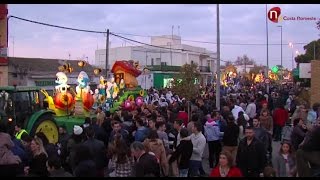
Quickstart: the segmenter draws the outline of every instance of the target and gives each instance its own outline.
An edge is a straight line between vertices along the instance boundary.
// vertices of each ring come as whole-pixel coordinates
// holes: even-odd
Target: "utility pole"
[[[280,50],[281,48],[281,65],[283,68],[283,60],[282,47],[282,26],[278,26],[276,27],[280,27],[281,35],[281,39],[280,42],[281,40],[280,46],[281,44]]]
[[[269,62],[268,49],[268,42],[269,44],[268,37],[268,16],[267,18],[268,14],[268,8],[266,3],[265,7],[265,11],[266,23],[266,34],[267,46],[266,51],[267,49],[267,68],[265,74],[266,77],[268,77],[269,66]],[[269,84],[268,83],[266,88],[267,90],[267,94],[269,94]]]
[[[266,46],[267,54],[267,71],[269,68],[269,64],[268,49],[268,16],[267,18],[268,13],[267,8],[267,3],[265,7],[266,13],[265,12],[266,16],[266,33],[267,47]]]
[[[145,66],[147,66],[147,60],[148,56],[147,53],[147,49],[146,51],[146,55]]]
[[[108,70],[109,56],[109,29],[107,29],[106,42],[106,62],[105,66],[106,72],[106,77],[108,80]]]
[[[172,40],[170,44],[170,53],[171,65],[172,67],[172,46],[173,40],[173,36],[174,24],[172,27]]]
[[[217,71],[216,88],[216,106],[217,110],[220,110],[220,28],[219,11],[219,5],[218,3],[216,8],[217,18]]]
[[[312,60],[316,60],[316,43],[317,41],[315,39],[314,44],[314,59]]]
[[[171,50],[172,46],[170,42],[170,53],[171,65],[172,67],[172,48]]]

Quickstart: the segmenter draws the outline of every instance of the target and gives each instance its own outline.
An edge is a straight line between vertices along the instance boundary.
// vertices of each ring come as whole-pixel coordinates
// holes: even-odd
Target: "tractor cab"
[[[10,129],[13,128],[16,123],[21,123],[25,127],[28,119],[36,112],[40,110],[42,106],[40,102],[39,97],[40,88],[36,87],[27,87],[8,86],[4,87],[0,87],[0,122],[7,124]]]

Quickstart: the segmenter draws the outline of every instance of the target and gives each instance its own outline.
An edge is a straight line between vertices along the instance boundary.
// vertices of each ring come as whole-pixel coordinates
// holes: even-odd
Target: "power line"
[[[212,44],[216,45],[217,44],[216,42],[208,41],[188,40],[190,39],[173,38],[169,37],[161,36],[161,38],[166,39],[179,40],[189,42],[203,43],[208,44]],[[219,43],[222,45],[252,45],[256,46],[261,45],[266,45],[268,44],[260,43]],[[123,35],[139,37],[146,37],[151,38],[156,36],[146,35],[142,35],[127,33],[121,33],[111,32],[113,33]],[[291,43],[293,44],[300,45],[298,44],[302,45],[309,44],[307,43],[300,42],[296,43]],[[276,43],[272,43],[268,45],[288,45],[286,44]]]
[[[11,15],[7,18],[13,18],[24,21],[28,22],[42,25],[47,26],[63,29],[77,31],[82,32],[93,33],[104,34],[107,32],[103,31],[89,30],[83,29],[73,28],[62,26],[50,24],[32,20],[19,17]],[[263,46],[267,44],[261,43],[219,43],[222,45],[238,45],[243,46],[247,45],[258,46]],[[110,32],[110,34],[117,35],[115,34],[120,34],[132,36],[143,37],[153,37],[155,36],[145,35],[141,35],[126,33],[116,33]],[[181,39],[183,42],[184,41],[195,42],[200,43],[213,44],[217,44],[216,42],[204,41],[193,40]],[[300,45],[304,45],[309,43],[297,42],[299,43],[291,43],[293,44]],[[268,44],[271,45],[286,45],[288,44],[275,43],[273,44]],[[169,36],[168,39],[179,40],[180,40],[180,39],[174,38],[169,38]],[[167,38],[167,37],[161,37],[163,38]]]
[[[19,20],[25,21],[33,23],[47,26],[54,27],[62,29],[65,29],[70,30],[83,32],[94,33],[104,34],[107,32],[98,31],[88,30],[73,28],[61,26],[45,23],[31,20],[22,18],[21,17],[13,16],[9,16],[8,19],[11,18],[15,18]]]

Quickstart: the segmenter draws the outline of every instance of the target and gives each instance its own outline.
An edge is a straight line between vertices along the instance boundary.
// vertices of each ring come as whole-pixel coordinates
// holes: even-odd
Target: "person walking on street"
[[[233,163],[235,164],[236,156],[238,145],[239,133],[240,129],[238,125],[235,124],[234,119],[232,115],[231,115],[227,117],[227,126],[225,130],[222,142],[223,142],[223,146],[222,150],[225,151],[229,151],[231,154],[234,161]]]
[[[274,166],[276,170],[277,177],[296,177],[296,160],[294,156],[292,151],[292,147],[290,143],[288,142],[283,142],[280,149],[279,153],[276,157]]]
[[[266,165],[266,151],[264,146],[262,142],[260,141],[255,137],[253,128],[251,126],[247,126],[245,130],[245,135],[246,137],[240,141],[238,148],[236,160],[237,167],[239,167],[244,177],[259,177],[260,175],[263,171]]]
[[[312,168],[316,167],[318,170],[320,166],[320,120],[316,120],[318,121],[311,131],[309,135],[304,140],[301,144],[301,149],[298,149],[296,153],[297,162],[297,166],[298,176],[301,177],[309,177],[313,175]]]
[[[94,161],[96,165],[97,172],[97,176],[99,177],[103,177],[104,175],[104,166],[105,168],[107,164],[105,163],[106,161],[106,149],[104,144],[105,143],[101,141],[94,138],[95,134],[94,129],[90,126],[85,129],[85,133],[87,137],[87,140],[82,144],[89,148],[91,153],[93,156]]]
[[[186,177],[188,176],[189,166],[189,161],[192,155],[193,149],[193,145],[190,139],[186,138],[188,137],[188,131],[185,127],[184,129],[181,129],[180,133],[181,139],[180,144],[177,146],[176,151],[173,152],[169,160],[169,164],[171,164],[175,161],[177,160],[178,162],[177,161],[179,172],[179,177]]]
[[[293,147],[294,150],[297,151],[299,147],[299,146],[303,141],[307,132],[307,130],[306,126],[301,118],[297,118],[296,120],[295,118],[293,123],[294,127],[291,136],[291,143]]]
[[[202,165],[202,157],[206,144],[206,140],[204,136],[201,131],[202,129],[202,125],[200,122],[196,122],[193,127],[192,130],[193,134],[191,135],[190,136],[193,146],[193,151],[192,155],[190,159],[189,170],[190,168],[190,176],[192,177],[201,175],[198,173]],[[200,174],[202,175],[204,175],[204,174]]]
[[[204,127],[204,133],[208,143],[209,153],[209,164],[210,168],[212,168],[218,164],[219,155],[221,151],[220,132],[220,130],[218,125],[213,119],[212,120],[210,115],[207,115],[207,121]]]
[[[273,115],[274,125],[273,136],[275,141],[281,141],[281,137],[282,129],[285,125],[286,122],[289,118],[288,112],[284,107],[284,106],[280,104],[276,110],[275,110]]]
[[[136,162],[134,166],[134,171],[133,176],[136,177],[160,177],[160,164],[159,164],[155,155],[146,152],[145,147],[141,142],[136,141],[132,143],[130,147],[132,155],[136,158]]]

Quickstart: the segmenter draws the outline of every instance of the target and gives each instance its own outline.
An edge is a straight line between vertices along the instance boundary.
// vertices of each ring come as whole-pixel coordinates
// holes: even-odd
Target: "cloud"
[[[27,5],[9,4],[9,14],[24,18],[62,26],[91,30],[104,31],[109,28],[111,32],[147,35],[170,35],[174,24],[174,34],[178,34],[178,26],[180,26],[180,34],[183,39],[216,42],[216,5],[178,5],[172,4],[168,5],[138,4],[123,4],[93,5],[81,4],[63,5],[59,4],[51,5]],[[63,58],[67,59],[70,51],[72,58],[86,56],[94,60],[95,49],[100,48],[105,48],[105,36],[101,34],[95,34],[65,30],[25,22],[11,18],[9,28],[10,36],[15,36],[15,56],[28,57]],[[221,43],[266,43],[266,16],[264,4],[249,5],[245,4],[220,5],[220,25]],[[277,25],[283,25],[283,43],[294,42],[309,42],[318,37],[319,31],[315,27],[315,22],[284,21],[278,24],[269,22],[269,44],[280,43],[280,30]],[[262,64],[266,64],[266,45],[258,46],[221,44],[221,59],[234,61],[236,57],[245,54]],[[299,16],[319,16],[320,5],[297,5],[269,4],[268,8],[279,6],[282,10],[282,15]],[[269,60],[271,65],[277,64],[280,59],[280,46],[269,45]],[[292,50],[284,44],[283,49],[283,58],[287,67],[291,67]],[[215,50],[217,45],[183,41],[183,43]],[[122,46],[126,41],[110,35],[111,47]],[[150,37],[124,36],[141,42],[150,43]],[[302,52],[304,44],[296,44],[295,48]],[[138,44],[126,42],[127,45]],[[8,45],[13,46],[12,42]]]

